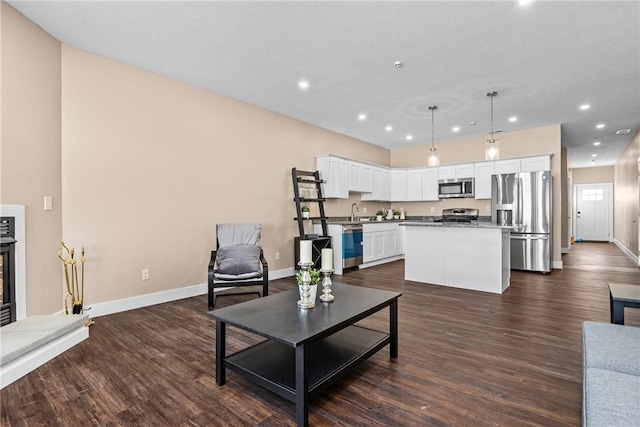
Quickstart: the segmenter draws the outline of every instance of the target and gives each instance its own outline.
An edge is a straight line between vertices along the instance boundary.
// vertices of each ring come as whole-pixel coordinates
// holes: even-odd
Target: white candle
[[[332,270],[333,268],[333,253],[332,249],[328,248],[324,248],[321,252],[322,259],[321,268],[323,270]]]
[[[312,263],[312,241],[308,240],[301,240],[300,243],[300,262],[303,263]]]

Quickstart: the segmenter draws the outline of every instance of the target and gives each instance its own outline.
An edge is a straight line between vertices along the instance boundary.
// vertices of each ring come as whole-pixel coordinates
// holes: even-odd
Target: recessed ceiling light
[[[362,113],[358,115],[358,119],[361,120],[366,120],[367,117],[366,114]]]
[[[393,130],[393,127],[391,125],[387,125],[385,128],[385,131],[389,132]]]
[[[452,128],[452,132],[458,132],[460,131],[460,127],[456,126]]]
[[[626,134],[630,133],[631,129],[621,129],[617,131],[616,130],[616,135],[625,134]]]
[[[592,144],[595,146],[599,146],[601,144],[600,141],[596,141]]]
[[[302,80],[298,82],[298,86],[299,88],[304,90],[309,88],[309,82],[305,80]]]
[[[509,122],[515,122],[519,119],[515,116],[513,116],[509,118]]]
[[[597,154],[592,154],[592,157],[595,157],[593,158],[597,157]]]
[[[605,127],[605,126],[606,125],[601,123],[597,125],[596,128],[601,129]]]
[[[518,1],[519,5],[524,6],[529,5],[534,0],[520,0]]]
[[[585,111],[583,110],[587,110],[591,107],[590,106],[589,104],[583,104],[581,105],[580,105],[579,109]]]
[[[410,141],[413,140],[413,136],[411,135],[407,135],[406,138],[406,140]]]
[[[468,125],[472,125],[472,126],[476,124],[474,121],[472,121],[468,123],[470,124]]]

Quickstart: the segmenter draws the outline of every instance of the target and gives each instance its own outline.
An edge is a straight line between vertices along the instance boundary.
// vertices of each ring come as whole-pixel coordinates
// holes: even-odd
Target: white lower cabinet
[[[390,231],[386,231],[384,234],[384,256],[387,257],[394,256],[398,254],[397,249],[397,225],[396,230]]]
[[[400,255],[398,237],[398,223],[382,223],[378,224],[363,224],[363,263],[376,261]]]
[[[369,233],[363,232],[363,261],[364,263],[372,261],[374,258],[374,248],[375,244],[374,239],[374,233]]]

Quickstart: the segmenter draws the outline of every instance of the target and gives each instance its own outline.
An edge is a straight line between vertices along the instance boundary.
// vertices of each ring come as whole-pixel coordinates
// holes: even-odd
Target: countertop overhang
[[[404,226],[431,227],[444,227],[467,228],[489,228],[496,229],[517,230],[518,227],[494,224],[489,222],[482,222],[484,221],[467,223],[461,222],[444,222],[422,221],[404,221],[399,224],[400,226]]]

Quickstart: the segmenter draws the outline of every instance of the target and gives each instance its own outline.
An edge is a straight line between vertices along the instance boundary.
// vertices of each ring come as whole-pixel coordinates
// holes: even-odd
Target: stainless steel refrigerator
[[[553,261],[553,178],[549,171],[535,172],[504,174],[497,174],[492,176],[492,222],[496,224],[514,226],[511,235],[511,268],[513,269],[551,273]]]

